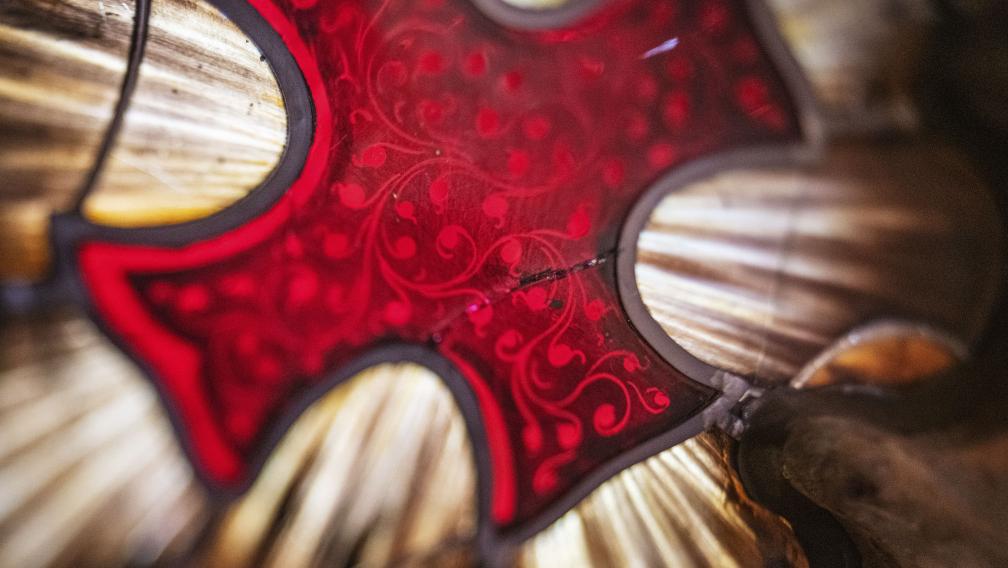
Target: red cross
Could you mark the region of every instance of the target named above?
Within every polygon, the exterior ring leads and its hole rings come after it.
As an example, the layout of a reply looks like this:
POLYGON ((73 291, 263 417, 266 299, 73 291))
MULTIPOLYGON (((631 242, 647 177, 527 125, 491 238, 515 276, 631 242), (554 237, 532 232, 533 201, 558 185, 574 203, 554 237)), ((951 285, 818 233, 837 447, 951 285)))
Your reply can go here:
POLYGON ((281 77, 291 122, 291 147, 276 175, 250 198, 207 220, 164 230, 81 229, 66 243, 95 318, 149 372, 170 407, 198 472, 220 489, 246 486, 280 432, 311 400, 361 367, 386 359, 417 358, 446 376, 469 421, 485 490, 484 516, 496 531, 520 531, 554 518, 630 456, 656 452, 669 434, 716 399, 718 392, 675 369, 631 325, 617 289, 617 261, 633 244, 619 240, 621 225, 646 191, 690 162, 742 148, 793 143, 801 139, 796 108, 743 3, 725 0, 616 2, 559 29, 531 31, 501 25, 464 0, 383 1, 251 0, 252 8, 231 0, 216 2, 258 42, 281 77))

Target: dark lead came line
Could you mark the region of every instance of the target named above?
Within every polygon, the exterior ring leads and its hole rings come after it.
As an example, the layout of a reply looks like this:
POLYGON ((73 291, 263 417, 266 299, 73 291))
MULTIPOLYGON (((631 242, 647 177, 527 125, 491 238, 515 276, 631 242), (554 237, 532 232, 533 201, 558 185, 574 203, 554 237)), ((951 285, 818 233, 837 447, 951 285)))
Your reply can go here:
POLYGON ((151 0, 135 0, 135 14, 127 65, 118 100, 111 120, 107 128, 91 169, 77 192, 71 211, 81 216, 85 200, 97 184, 112 148, 122 127, 124 116, 136 87, 140 66, 143 59, 148 32, 151 7, 151 0))

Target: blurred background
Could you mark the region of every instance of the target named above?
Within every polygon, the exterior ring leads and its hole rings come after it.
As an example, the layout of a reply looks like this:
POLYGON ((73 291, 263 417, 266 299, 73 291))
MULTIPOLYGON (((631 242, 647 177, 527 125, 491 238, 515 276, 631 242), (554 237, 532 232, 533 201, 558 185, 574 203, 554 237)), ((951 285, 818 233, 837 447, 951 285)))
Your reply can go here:
MULTIPOLYGON (((651 314, 678 343, 713 365, 800 390, 842 383, 902 389, 946 381, 926 403, 961 411, 933 412, 943 420, 910 429, 867 420, 844 407, 789 423, 777 454, 790 484, 839 522, 866 566, 1008 566, 1008 437, 1003 354, 1004 211, 1008 140, 1008 8, 985 0, 766 0, 813 90, 827 137, 822 159, 808 167, 725 171, 677 191, 659 204, 639 240, 638 286, 651 314)), ((364 372, 318 401, 291 428, 246 496, 228 505, 211 500, 192 474, 151 385, 82 315, 70 308, 49 306, 26 314, 3 314, 0 333, 0 566, 328 566, 471 565, 475 557, 475 471, 464 423, 447 389, 426 369, 413 365, 383 365, 364 372)), ((253 44, 209 4, 198 0, 153 0, 147 49, 131 105, 100 182, 84 204, 85 216, 118 227, 156 225, 205 216, 239 199, 269 174, 284 147, 286 116, 276 82, 253 44)), ((133 26, 133 3, 83 0, 7 0, 0 4, 0 272, 3 282, 39 281, 49 270, 48 216, 71 207, 96 154, 118 98, 133 26)), ((734 440, 712 431, 624 470, 516 552, 520 566, 807 566, 801 526, 769 498, 754 499, 737 474, 734 440)), ((564 1, 512 0, 533 10, 564 1)))

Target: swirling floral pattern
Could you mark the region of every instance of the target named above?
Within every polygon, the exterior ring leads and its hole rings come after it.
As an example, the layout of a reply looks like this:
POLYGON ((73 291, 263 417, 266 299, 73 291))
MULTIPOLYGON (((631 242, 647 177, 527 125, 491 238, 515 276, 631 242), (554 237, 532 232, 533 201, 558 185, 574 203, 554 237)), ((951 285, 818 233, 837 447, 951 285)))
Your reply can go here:
POLYGON ((95 242, 81 244, 77 258, 99 319, 134 355, 147 364, 179 416, 198 467, 220 486, 238 485, 252 473, 252 458, 271 434, 271 427, 320 382, 356 357, 391 340, 426 344, 454 362, 478 398, 493 470, 492 516, 500 526, 512 526, 534 516, 602 463, 676 425, 705 406, 715 394, 671 368, 631 329, 616 297, 613 261, 619 224, 640 194, 658 177, 688 160, 743 145, 796 140, 798 129, 784 86, 755 38, 742 3, 725 0, 616 2, 574 27, 532 33, 500 27, 462 0, 400 0, 370 1, 254 0, 256 8, 283 39, 303 71, 315 105, 315 136, 300 177, 270 211, 234 230, 178 248, 95 242))

